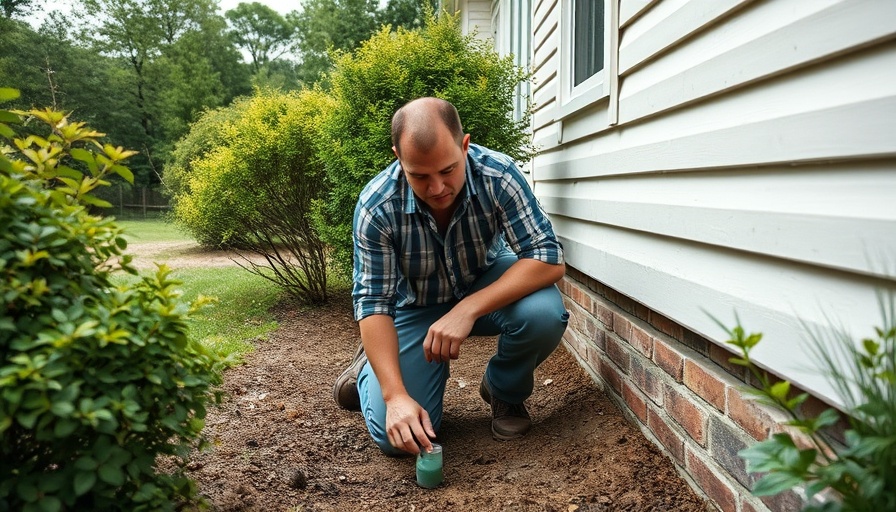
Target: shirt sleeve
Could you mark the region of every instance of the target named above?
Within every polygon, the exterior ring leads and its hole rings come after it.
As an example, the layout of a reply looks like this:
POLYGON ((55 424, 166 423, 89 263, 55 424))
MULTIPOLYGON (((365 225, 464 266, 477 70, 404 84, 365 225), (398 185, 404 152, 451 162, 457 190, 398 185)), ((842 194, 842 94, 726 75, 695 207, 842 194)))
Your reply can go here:
POLYGON ((390 229, 381 223, 382 216, 377 216, 359 203, 356 208, 353 226, 354 255, 353 262, 353 294, 354 318, 359 321, 365 317, 377 314, 386 314, 395 317, 396 293, 398 279, 397 262, 390 229))
POLYGON ((506 170, 501 180, 497 198, 502 218, 503 233, 508 244, 519 258, 528 258, 551 264, 560 264, 564 262, 562 246, 556 237, 551 222, 520 171, 512 162, 506 170))

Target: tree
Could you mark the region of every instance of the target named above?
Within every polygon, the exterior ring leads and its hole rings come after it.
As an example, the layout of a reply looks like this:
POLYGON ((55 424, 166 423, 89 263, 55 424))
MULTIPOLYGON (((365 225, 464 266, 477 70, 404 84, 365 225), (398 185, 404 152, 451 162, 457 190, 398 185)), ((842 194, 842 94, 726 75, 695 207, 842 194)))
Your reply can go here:
POLYGON ((79 14, 82 19, 95 18, 102 20, 99 26, 86 26, 82 36, 94 43, 95 48, 108 55, 125 58, 135 72, 135 97, 141 116, 141 124, 147 137, 152 138, 155 133, 153 114, 148 110, 146 67, 152 60, 160 55, 164 47, 171 44, 185 31, 196 26, 214 13, 214 4, 209 0, 82 0, 82 10, 79 14))
POLYGON ((72 112, 95 128, 109 135, 116 144, 133 147, 141 141, 139 119, 134 113, 129 100, 130 85, 127 81, 127 72, 112 59, 101 56, 68 40, 69 26, 66 20, 51 15, 38 31, 19 21, 0 19, 0 74, 5 84, 21 89, 21 98, 11 103, 11 107, 25 109, 38 105, 49 105, 60 110, 72 112))
POLYGON ((307 0, 303 5, 303 9, 299 12, 290 13, 289 17, 296 27, 297 47, 301 61, 299 69, 299 77, 306 84, 316 83, 324 72, 330 69, 332 65, 329 52, 333 50, 351 51, 375 32, 377 27, 377 0, 307 0))
POLYGON ((130 99, 139 121, 141 142, 137 146, 142 154, 132 164, 141 183, 155 182, 172 141, 184 133, 189 122, 204 108, 217 106, 235 95, 230 91, 224 91, 221 78, 227 72, 229 78, 237 78, 232 85, 244 91, 248 89, 248 76, 244 75, 240 84, 239 74, 230 71, 240 66, 237 52, 223 35, 226 25, 216 13, 216 2, 212 0, 83 0, 76 14, 81 21, 81 38, 102 54, 121 61, 130 71, 130 99))
POLYGON ((235 8, 226 12, 225 16, 232 27, 230 33, 237 46, 244 48, 251 56, 253 69, 256 73, 265 65, 281 56, 290 49, 291 41, 295 28, 282 16, 272 9, 258 2, 241 3, 235 8))
POLYGON ((402 27, 410 29, 422 27, 424 23, 427 12, 431 13, 438 12, 440 0, 389 0, 383 9, 378 12, 377 20, 380 25, 390 25, 395 29, 402 27))
POLYGON ((0 0, 0 10, 5 18, 10 19, 17 15, 24 14, 26 10, 34 3, 34 0, 0 0))

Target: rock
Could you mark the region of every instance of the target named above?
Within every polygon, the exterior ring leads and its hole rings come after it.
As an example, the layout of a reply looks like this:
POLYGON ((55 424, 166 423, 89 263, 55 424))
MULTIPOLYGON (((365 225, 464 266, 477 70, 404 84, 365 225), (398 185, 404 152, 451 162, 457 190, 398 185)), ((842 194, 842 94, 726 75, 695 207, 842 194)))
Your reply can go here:
POLYGON ((289 483, 291 487, 299 490, 303 490, 307 488, 308 482, 306 475, 302 469, 296 468, 298 469, 293 470, 290 476, 289 483))

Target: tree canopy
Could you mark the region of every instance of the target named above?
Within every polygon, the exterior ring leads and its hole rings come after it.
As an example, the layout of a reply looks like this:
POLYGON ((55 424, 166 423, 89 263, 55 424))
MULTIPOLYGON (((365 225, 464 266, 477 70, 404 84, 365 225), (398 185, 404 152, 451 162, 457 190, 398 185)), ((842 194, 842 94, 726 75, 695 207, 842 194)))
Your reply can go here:
POLYGON ((0 0, 0 11, 5 18, 10 19, 17 15, 24 15, 29 7, 30 7, 34 4, 34 0, 0 0))
POLYGON ((226 17, 231 26, 230 34, 237 46, 246 50, 251 57, 254 71, 258 72, 261 67, 284 54, 290 49, 295 27, 276 11, 258 2, 241 3, 235 8, 226 12, 226 17))
POLYGON ((305 0, 285 16, 257 2, 243 2, 224 14, 217 0, 70 0, 71 10, 49 12, 38 29, 22 21, 42 5, 34 0, 0 0, 0 86, 16 87, 22 94, 11 107, 25 109, 37 106, 50 106, 73 113, 108 135, 114 142, 141 152, 130 160, 137 185, 157 185, 164 181, 164 171, 171 160, 171 149, 205 110, 228 106, 238 97, 252 95, 253 88, 288 91, 311 87, 332 70, 334 56, 354 50, 386 24, 392 27, 418 27, 437 0, 305 0))

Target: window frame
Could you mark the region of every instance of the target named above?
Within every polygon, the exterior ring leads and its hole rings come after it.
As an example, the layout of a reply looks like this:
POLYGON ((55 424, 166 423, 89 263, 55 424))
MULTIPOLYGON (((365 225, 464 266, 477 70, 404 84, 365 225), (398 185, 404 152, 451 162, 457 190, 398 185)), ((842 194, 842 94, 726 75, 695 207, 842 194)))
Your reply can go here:
POLYGON ((560 91, 557 119, 562 120, 589 106, 610 96, 611 84, 615 79, 616 61, 616 40, 613 21, 616 17, 618 0, 597 0, 604 2, 603 69, 586 79, 578 85, 574 85, 574 57, 575 53, 574 34, 574 22, 575 0, 561 0, 560 5, 561 12, 560 71, 560 91))

